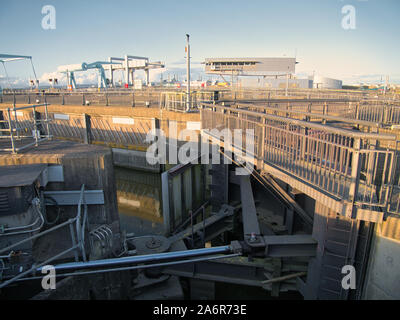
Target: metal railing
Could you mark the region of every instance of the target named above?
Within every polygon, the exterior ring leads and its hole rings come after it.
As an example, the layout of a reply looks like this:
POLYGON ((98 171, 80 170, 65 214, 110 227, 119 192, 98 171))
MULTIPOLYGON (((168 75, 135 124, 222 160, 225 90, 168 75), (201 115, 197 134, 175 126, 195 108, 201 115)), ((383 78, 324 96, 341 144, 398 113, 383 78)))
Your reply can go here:
MULTIPOLYGON (((38 105, 34 105, 9 108, 6 109, 6 119, 0 120, 0 138, 10 140, 11 148, 0 148, 0 151, 12 152, 14 154, 19 152, 34 145, 37 146, 42 142, 51 139, 50 129, 49 124, 50 120, 49 118, 47 104, 40 104, 38 105), (44 107, 45 111, 45 118, 41 119, 36 111, 38 107, 44 107), (32 110, 32 117, 26 117, 22 111, 23 110, 32 110)), ((3 114, 0 119, 5 117, 3 114)))
MULTIPOLYGON (((399 175, 397 147, 398 142, 395 135, 360 132, 281 116, 210 104, 203 104, 201 110, 202 126, 203 130, 222 129, 242 129, 242 133, 249 129, 253 129, 252 143, 254 143, 254 155, 260 165, 265 164, 305 184, 323 192, 338 201, 347 201, 361 207, 365 206, 374 211, 384 211, 400 213, 399 209, 400 203, 398 181, 399 175), (381 141, 385 141, 385 149, 379 146, 381 141)), ((243 134, 241 148, 245 150, 247 134, 243 134)))
MULTIPOLYGON (((185 112, 187 105, 187 93, 183 91, 169 91, 167 92, 161 92, 159 101, 159 105, 160 109, 164 109, 170 111, 185 112)), ((190 105, 191 111, 198 109, 201 103, 209 103, 213 101, 214 97, 214 91, 193 91, 190 95, 190 105)))
POLYGON ((372 102, 360 104, 358 111, 357 109, 356 119, 372 122, 378 122, 383 123, 387 125, 400 125, 400 103, 388 103, 390 102, 381 103, 377 101, 372 102))
MULTIPOLYGON (((58 230, 67 226, 69 227, 72 244, 72 246, 43 261, 36 265, 34 264, 31 268, 19 273, 19 274, 8 279, 3 282, 0 282, 0 289, 12 283, 25 276, 35 272, 36 269, 46 265, 53 261, 65 257, 69 252, 74 252, 75 261, 79 262, 79 254, 81 254, 83 262, 87 261, 85 246, 85 231, 87 228, 87 222, 88 218, 87 213, 87 205, 84 197, 85 189, 85 185, 81 186, 79 202, 77 206, 77 215, 73 218, 70 219, 51 228, 24 239, 4 248, 0 249, 0 254, 7 252, 12 252, 13 249, 23 244, 28 243, 50 233, 58 230), (83 215, 82 212, 82 206, 83 208, 83 215)), ((7 255, 12 257, 11 253, 7 255)))
POLYGON ((361 100, 365 99, 392 100, 398 100, 400 96, 394 93, 378 94, 375 92, 371 92, 363 90, 326 89, 316 89, 294 88, 270 88, 254 88, 244 87, 234 88, 230 87, 227 91, 226 89, 221 96, 221 99, 229 99, 233 98, 240 99, 268 99, 289 97, 303 99, 338 99, 361 100))
POLYGON ((325 123, 328 121, 345 124, 351 124, 358 127, 361 126, 372 128, 379 128, 384 126, 384 123, 380 122, 374 122, 363 120, 359 120, 355 115, 357 112, 358 105, 346 104, 346 105, 335 103, 331 105, 326 102, 323 102, 318 105, 313 105, 310 103, 307 105, 301 103, 293 105, 294 104, 279 105, 276 103, 272 106, 259 105, 247 103, 237 103, 231 106, 240 109, 253 111, 293 118, 308 121, 319 120, 325 123))
MULTIPOLYGON (((372 125, 385 126, 396 125, 400 125, 400 102, 374 101, 340 101, 337 99, 328 100, 320 99, 301 99, 297 100, 289 99, 272 99, 251 103, 234 103, 235 106, 242 108, 247 108, 250 110, 259 111, 264 110, 268 113, 277 114, 284 114, 285 112, 293 117, 295 115, 309 118, 325 116, 329 120, 329 116, 347 118, 347 119, 363 121, 372 125)), ((344 121, 344 119, 339 119, 339 121, 344 121)))
POLYGON ((86 91, 79 91, 69 92, 65 91, 55 92, 48 92, 44 93, 40 92, 36 93, 29 93, 29 92, 17 94, 4 94, 0 96, 0 103, 20 104, 41 103, 46 103, 54 105, 82 105, 115 106, 144 106, 148 105, 158 106, 159 91, 154 90, 116 91, 104 91, 100 92, 86 91))

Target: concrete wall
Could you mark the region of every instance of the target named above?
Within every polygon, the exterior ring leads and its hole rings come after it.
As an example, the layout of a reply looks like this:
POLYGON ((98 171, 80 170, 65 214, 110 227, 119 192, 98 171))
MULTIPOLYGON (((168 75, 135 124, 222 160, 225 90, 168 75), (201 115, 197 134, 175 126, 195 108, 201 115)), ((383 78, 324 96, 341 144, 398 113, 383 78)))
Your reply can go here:
MULTIPOLYGON (((55 140, 42 143, 37 147, 33 147, 15 155, 4 153, 0 153, 0 165, 17 165, 43 163, 63 165, 64 175, 64 182, 52 182, 47 186, 46 190, 79 190, 84 183, 87 190, 94 190, 101 189, 104 193, 105 205, 92 205, 90 208, 90 222, 98 224, 111 223, 118 220, 118 215, 114 171, 111 149, 99 146, 81 144, 68 141, 59 141, 55 140)), ((65 208, 65 216, 71 217, 76 215, 76 207, 65 208)))
POLYGON ((390 217, 384 222, 376 227, 370 254, 369 264, 366 277, 363 295, 363 299, 375 300, 388 299, 400 299, 400 218, 395 216, 390 217))
POLYGON ((161 164, 157 163, 153 165, 148 163, 146 156, 146 152, 143 151, 129 150, 114 148, 112 148, 113 158, 113 163, 118 166, 133 169, 137 169, 143 171, 156 172, 156 173, 161 171, 161 164))

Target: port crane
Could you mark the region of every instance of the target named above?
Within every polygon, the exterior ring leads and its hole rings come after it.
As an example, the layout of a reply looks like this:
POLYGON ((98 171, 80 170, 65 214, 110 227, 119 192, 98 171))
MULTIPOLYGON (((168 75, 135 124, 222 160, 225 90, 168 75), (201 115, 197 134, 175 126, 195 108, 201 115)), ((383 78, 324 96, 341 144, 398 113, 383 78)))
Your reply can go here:
POLYGON ((110 85, 113 85, 114 79, 113 72, 116 70, 124 70, 124 79, 126 87, 134 83, 134 72, 137 70, 143 70, 145 73, 145 82, 148 86, 150 82, 149 74, 149 70, 159 68, 164 68, 165 64, 160 61, 150 62, 148 57, 134 56, 130 55, 126 55, 123 57, 108 57, 109 63, 104 68, 109 71, 110 77, 110 85), (119 65, 114 65, 116 61, 120 61, 119 65))
POLYGON ((108 85, 103 65, 115 64, 118 65, 119 63, 104 61, 95 61, 97 62, 88 63, 84 62, 81 64, 64 65, 58 67, 58 72, 67 74, 67 81, 69 90, 76 89, 75 72, 88 71, 88 70, 97 69, 98 73, 98 88, 107 88, 108 85))
MULTIPOLYGON (((30 60, 32 68, 33 73, 35 78, 35 84, 36 82, 38 89, 39 87, 39 81, 37 78, 35 70, 32 59, 32 56, 19 55, 9 54, 1 54, 0 52, 0 61, 3 65, 3 66, 6 76, 8 82, 9 79, 7 71, 5 64, 7 62, 22 60, 30 60)), ((11 83, 10 86, 11 88, 11 83)), ((1 93, 1 89, 0 91, 1 93)))

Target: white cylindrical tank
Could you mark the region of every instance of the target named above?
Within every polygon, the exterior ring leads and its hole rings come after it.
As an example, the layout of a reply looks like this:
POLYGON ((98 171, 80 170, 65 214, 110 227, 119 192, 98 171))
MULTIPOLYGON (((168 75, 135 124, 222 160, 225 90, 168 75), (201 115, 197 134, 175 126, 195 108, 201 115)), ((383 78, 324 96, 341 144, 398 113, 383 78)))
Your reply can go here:
POLYGON ((342 89, 342 81, 340 80, 324 77, 319 75, 315 75, 313 79, 313 86, 314 88, 325 89, 342 89))

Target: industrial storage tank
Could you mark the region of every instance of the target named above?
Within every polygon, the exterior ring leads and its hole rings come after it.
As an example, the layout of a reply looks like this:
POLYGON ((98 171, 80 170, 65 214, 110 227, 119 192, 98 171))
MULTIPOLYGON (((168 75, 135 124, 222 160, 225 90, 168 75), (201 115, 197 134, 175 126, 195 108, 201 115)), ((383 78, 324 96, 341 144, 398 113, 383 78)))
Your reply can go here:
POLYGON ((324 77, 319 75, 315 75, 313 78, 313 86, 314 88, 323 89, 342 89, 342 80, 339 80, 331 78, 324 77))

